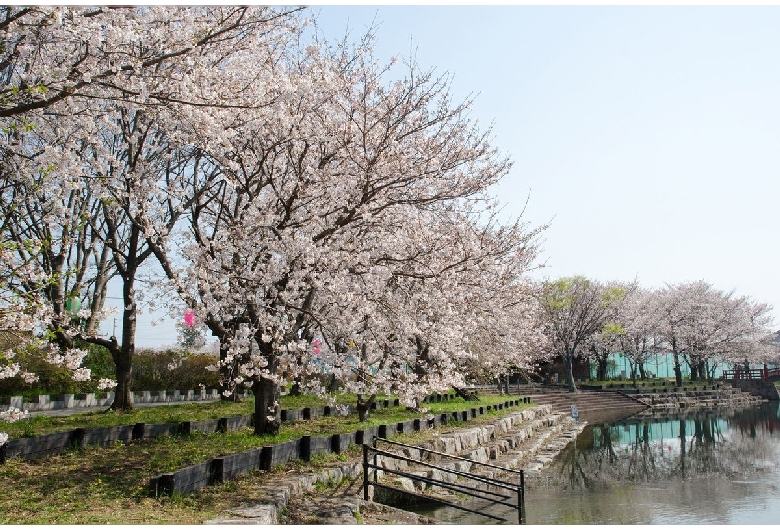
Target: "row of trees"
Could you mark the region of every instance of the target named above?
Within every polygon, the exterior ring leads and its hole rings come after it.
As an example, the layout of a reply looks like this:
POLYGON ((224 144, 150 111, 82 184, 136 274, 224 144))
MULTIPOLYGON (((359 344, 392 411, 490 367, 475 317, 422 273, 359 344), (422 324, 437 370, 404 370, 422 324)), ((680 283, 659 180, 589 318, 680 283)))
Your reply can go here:
MULTIPOLYGON (((570 367, 573 356, 605 348, 639 334, 665 340, 677 354, 704 364, 754 342, 743 332, 725 339, 696 335, 676 320, 692 310, 690 295, 683 294, 668 318, 675 332, 649 335, 640 318, 647 304, 637 286, 607 286, 576 277, 536 286, 525 278, 537 259, 537 239, 545 227, 499 221, 497 204, 487 191, 510 171, 511 162, 491 145, 489 132, 469 118, 470 101, 452 102, 447 78, 420 69, 413 60, 383 64, 373 59, 371 32, 358 43, 329 42, 307 27, 303 9, 257 7, 0 7, 0 224, 1 328, 16 333, 19 345, 2 350, 0 377, 23 376, 18 358, 32 341, 51 347, 50 360, 85 378, 79 340, 108 348, 116 367, 115 409, 129 409, 138 307, 153 302, 179 316, 186 310, 220 342, 218 369, 224 397, 229 398, 238 384, 254 389, 257 434, 278 430, 280 385, 292 382, 296 391, 318 392, 338 388, 358 394, 358 409, 365 415, 377 393, 396 394, 410 407, 432 391, 463 386, 467 377, 487 378, 533 367, 536 361, 562 352, 570 367), (105 338, 97 334, 110 280, 122 285, 121 336, 105 338), (139 284, 154 300, 142 300, 139 284)), ((721 317, 727 320, 748 309, 739 306, 721 317)), ((635 346, 637 363, 647 348, 641 341, 635 346)), ((754 330, 760 329, 765 312, 754 315, 754 330)))
MULTIPOLYGON (((2 39, 0 92, 2 225, 3 329, 47 332, 41 339, 52 344, 51 361, 65 364, 84 377, 77 340, 108 348, 116 366, 116 409, 129 409, 140 281, 173 313, 188 309, 220 342, 219 371, 225 397, 239 384, 254 388, 258 434, 278 430, 280 385, 288 380, 311 392, 324 389, 323 370, 359 396, 358 408, 367 412, 376 393, 395 393, 411 406, 433 390, 463 385, 466 372, 495 374, 529 366, 541 341, 540 312, 524 274, 534 264, 538 232, 519 222, 499 223, 488 188, 505 176, 512 164, 490 145, 489 133, 467 117, 471 101, 452 103, 447 79, 419 69, 414 62, 379 64, 371 54, 371 33, 357 45, 324 42, 315 32, 306 34, 302 10, 258 7, 88 8, 0 7, 2 39), (122 285, 122 336, 105 338, 96 334, 111 279, 122 285)), ((19 374, 18 347, 4 351, 4 377, 19 374)))
POLYGON ((554 352, 562 354, 570 389, 575 389, 572 366, 576 357, 588 358, 597 365, 597 379, 606 379, 608 357, 615 353, 622 353, 629 363, 632 379, 645 376, 645 362, 660 352, 667 352, 672 356, 677 384, 682 384, 682 364, 687 363, 692 379, 712 379, 717 368, 726 364, 739 365, 776 361, 778 357, 777 343, 773 341, 771 307, 748 297, 722 291, 703 281, 670 285, 654 290, 642 288, 637 282, 623 283, 603 283, 582 277, 573 277, 545 283, 541 288, 540 300, 547 314, 545 328, 554 352))

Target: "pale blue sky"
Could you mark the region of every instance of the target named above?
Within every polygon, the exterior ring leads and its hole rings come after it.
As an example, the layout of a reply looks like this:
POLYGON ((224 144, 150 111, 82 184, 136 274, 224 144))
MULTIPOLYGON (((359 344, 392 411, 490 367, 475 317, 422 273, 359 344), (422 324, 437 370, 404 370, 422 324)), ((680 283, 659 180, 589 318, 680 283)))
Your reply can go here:
MULTIPOLYGON (((531 193, 525 219, 536 225, 552 220, 541 254, 549 265, 537 278, 580 274, 605 281, 637 279, 646 287, 700 279, 774 305, 780 326, 780 280, 776 271, 780 148, 780 7, 495 6, 491 7, 431 6, 315 6, 322 34, 329 38, 340 38, 349 27, 357 38, 374 19, 379 24, 376 46, 377 56, 406 55, 413 49, 420 65, 452 74, 455 100, 478 94, 471 115, 486 126, 494 122, 494 143, 516 162, 511 173, 497 191, 509 214, 518 215, 531 193)), ((162 328, 150 329, 140 321, 138 345, 149 346, 173 342, 145 339, 160 336, 162 328)))
POLYGON ((375 19, 379 25, 376 48, 380 57, 415 50, 419 64, 453 74, 453 93, 459 98, 478 93, 472 115, 485 124, 494 122, 495 144, 515 160, 514 170, 498 190, 508 212, 520 212, 530 191, 526 218, 537 225, 553 218, 542 252, 549 265, 542 276, 581 274, 602 280, 638 278, 645 287, 703 279, 724 290, 734 289, 780 308, 780 282, 776 270, 780 155, 780 7, 495 6, 491 7, 432 6, 318 6, 320 28, 325 35, 342 35, 348 26, 357 35, 375 19))

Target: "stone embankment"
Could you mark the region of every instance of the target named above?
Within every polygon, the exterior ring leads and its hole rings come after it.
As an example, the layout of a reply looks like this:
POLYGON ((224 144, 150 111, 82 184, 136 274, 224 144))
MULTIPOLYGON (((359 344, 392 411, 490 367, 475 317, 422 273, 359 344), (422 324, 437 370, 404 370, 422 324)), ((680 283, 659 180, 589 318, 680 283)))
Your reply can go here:
POLYGON ((719 385, 696 389, 678 389, 665 393, 635 393, 633 397, 647 404, 655 411, 671 411, 687 409, 712 409, 720 407, 738 407, 755 405, 766 401, 766 399, 731 386, 719 385))
POLYGON ((658 411, 670 412, 690 409, 703 410, 722 407, 733 408, 756 405, 766 401, 767 397, 752 389, 741 389, 725 383, 720 383, 713 385, 704 385, 693 387, 644 387, 634 388, 628 385, 621 389, 586 389, 571 393, 560 387, 539 386, 528 389, 525 393, 535 403, 551 404, 554 411, 567 412, 574 404, 578 407, 581 418, 592 424, 609 422, 616 417, 624 416, 628 413, 640 412, 647 408, 647 412, 658 411))
MULTIPOLYGON (((292 477, 268 485, 264 492, 264 499, 230 510, 221 517, 206 524, 342 524, 394 522, 413 524, 437 522, 372 501, 365 502, 362 497, 362 461, 357 460, 333 465, 316 472, 296 474, 292 477)), ((491 423, 436 435, 432 439, 416 445, 425 449, 454 455, 507 468, 524 468, 528 474, 537 473, 580 433, 585 424, 576 422, 568 415, 553 412, 551 405, 541 405, 512 413, 491 423)), ((405 449, 406 455, 412 458, 437 458, 436 466, 455 469, 464 464, 412 449, 405 449)), ((394 479, 389 475, 384 479, 410 491, 421 492, 425 487, 424 482, 407 479, 394 479)), ((406 463, 396 460, 387 460, 384 465, 414 472, 406 463)), ((382 488, 377 488, 378 499, 382 488)))

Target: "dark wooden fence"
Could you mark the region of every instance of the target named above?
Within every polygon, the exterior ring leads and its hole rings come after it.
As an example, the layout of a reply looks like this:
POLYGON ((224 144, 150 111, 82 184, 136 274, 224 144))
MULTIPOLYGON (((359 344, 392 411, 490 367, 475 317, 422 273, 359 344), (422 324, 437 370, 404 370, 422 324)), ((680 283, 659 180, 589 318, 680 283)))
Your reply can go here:
POLYGON ((330 453, 341 453, 351 446, 369 443, 375 437, 386 438, 400 434, 427 429, 453 422, 465 422, 492 410, 501 410, 524 403, 530 403, 530 398, 520 398, 496 405, 476 408, 429 417, 410 420, 396 424, 372 426, 355 432, 322 437, 308 436, 282 443, 265 446, 261 448, 210 460, 169 473, 164 473, 152 478, 149 485, 150 496, 154 496, 192 493, 207 485, 218 483, 255 470, 268 471, 294 460, 308 461, 315 456, 330 453))
MULTIPOLYGON (((119 442, 126 443, 133 440, 149 439, 165 435, 170 436, 191 434, 195 432, 230 432, 253 426, 253 415, 244 415, 210 420, 192 421, 179 423, 149 424, 141 423, 101 428, 80 429, 41 436, 10 439, 0 447, 0 464, 4 464, 7 458, 19 458, 33 460, 64 452, 70 449, 93 445, 107 446, 119 442)), ((281 410, 281 421, 307 420, 331 415, 331 410, 328 406, 317 408, 309 407, 296 410, 281 410)), ((398 399, 378 401, 373 409, 399 405, 398 399)), ((442 394, 428 399, 449 400, 454 398, 455 394, 442 394)), ((313 450, 317 453, 325 442, 315 441, 313 450)), ((158 398, 163 399, 166 392, 157 392, 158 398)))
MULTIPOLYGON (((271 445, 213 459, 172 472, 159 475, 151 479, 149 489, 151 496, 191 493, 207 485, 222 482, 258 469, 267 471, 294 460, 308 461, 318 455, 345 452, 350 446, 368 443, 374 436, 385 438, 401 433, 406 433, 432 428, 452 422, 463 422, 494 409, 499 410, 530 401, 528 397, 496 405, 410 420, 394 424, 369 427, 354 432, 321 437, 307 436, 283 443, 271 445)), ((85 429, 80 428, 69 431, 33 437, 10 439, 0 447, 0 465, 9 458, 37 459, 90 445, 104 446, 161 436, 189 435, 195 432, 229 432, 253 426, 253 415, 178 423, 121 425, 110 427, 85 429)), ((282 410, 283 421, 331 415, 329 406, 319 409, 282 410)), ((435 395, 426 400, 439 402, 454 399, 455 394, 435 395)), ((398 406, 398 400, 379 402, 378 407, 398 406)))
POLYGON ((252 425, 252 414, 227 418, 177 423, 149 424, 142 423, 98 428, 79 428, 69 431, 39 436, 9 439, 0 449, 0 465, 8 458, 18 458, 33 460, 64 452, 71 449, 84 447, 90 445, 106 446, 120 442, 125 443, 135 440, 147 439, 163 436, 187 435, 196 432, 226 432, 233 431, 252 425))

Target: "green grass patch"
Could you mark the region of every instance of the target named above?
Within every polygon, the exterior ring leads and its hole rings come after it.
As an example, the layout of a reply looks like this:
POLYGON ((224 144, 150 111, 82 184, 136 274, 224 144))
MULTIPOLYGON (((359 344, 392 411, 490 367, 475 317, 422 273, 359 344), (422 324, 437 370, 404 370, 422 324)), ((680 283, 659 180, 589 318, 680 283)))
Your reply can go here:
MULTIPOLYGON (((105 447, 89 447, 31 462, 15 459, 0 467, 0 524, 198 524, 215 517, 229 508, 240 506, 252 499, 267 498, 267 489, 284 477, 334 462, 361 458, 361 447, 356 445, 343 454, 319 455, 310 462, 292 462, 271 472, 256 472, 221 485, 210 486, 194 494, 169 498, 149 498, 147 488, 151 477, 212 458, 289 440, 305 435, 319 436, 351 432, 367 426, 404 421, 426 415, 399 406, 372 411, 369 422, 360 423, 355 415, 320 418, 307 421, 283 423, 279 436, 255 436, 249 428, 231 433, 196 433, 190 436, 164 437, 105 447)), ((476 402, 466 402, 461 399, 426 405, 432 414, 458 411, 506 402, 508 397, 487 395, 476 402)), ((405 434, 394 437, 405 443, 418 443, 456 429, 456 425, 448 424, 437 429, 405 434)), ((522 405, 469 420, 468 426, 489 422, 499 416, 530 406, 522 405)), ((218 417, 225 416, 234 404, 209 404, 218 406, 218 417)), ((83 419, 86 415, 76 415, 74 421, 83 419)), ((251 409, 251 403, 243 404, 251 409)), ((76 423, 74 427, 87 425, 76 423)))
MULTIPOLYGON (((138 407, 128 412, 118 412, 111 410, 98 410, 66 416, 37 416, 9 424, 2 424, 2 431, 8 433, 10 438, 29 437, 71 430, 77 428, 97 428, 140 423, 177 423, 246 415, 254 413, 254 397, 240 403, 224 402, 220 401, 200 403, 174 404, 148 407, 138 407)), ((466 402, 460 398, 445 402, 426 404, 431 413, 455 412, 476 407, 500 403, 507 401, 506 396, 486 395, 477 402, 466 402)), ((409 419, 404 407, 391 407, 373 411, 368 426, 400 421, 409 419)), ((328 404, 328 400, 312 396, 282 396, 281 403, 282 408, 292 410, 310 407, 323 407, 328 404)), ((345 394, 335 396, 337 404, 356 404, 356 395, 345 394)), ((388 399, 387 395, 378 398, 378 400, 388 399)), ((359 423, 354 416, 353 425, 359 423)), ((290 422, 291 426, 301 422, 290 422)), ((324 429, 331 428, 325 425, 324 429)))
POLYGON ((139 423, 178 423, 186 421, 194 421, 252 414, 254 405, 253 399, 242 403, 218 402, 175 404, 150 407, 140 407, 128 412, 118 412, 111 410, 99 410, 65 416, 37 416, 9 424, 3 424, 1 429, 13 438, 20 437, 35 436, 80 428, 96 428, 139 423))

